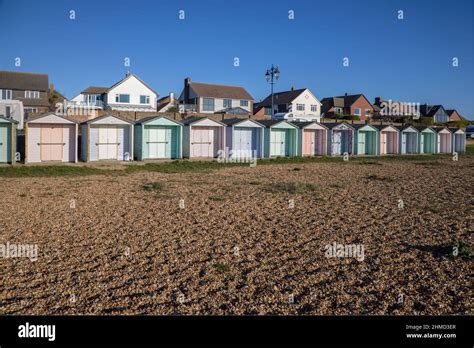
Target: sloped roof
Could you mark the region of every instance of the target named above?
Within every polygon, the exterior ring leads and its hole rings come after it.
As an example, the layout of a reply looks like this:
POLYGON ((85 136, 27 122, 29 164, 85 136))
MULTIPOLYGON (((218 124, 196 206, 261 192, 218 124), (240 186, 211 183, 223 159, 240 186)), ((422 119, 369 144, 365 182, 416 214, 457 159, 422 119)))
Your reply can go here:
POLYGON ((225 124, 219 121, 217 121, 213 119, 205 117, 200 117, 194 116, 196 117, 190 117, 183 120, 180 122, 184 125, 189 125, 196 122, 203 120, 209 120, 213 122, 215 122, 224 126, 226 126, 225 124))
POLYGON ((43 91, 47 91, 49 87, 48 78, 48 74, 41 74, 21 72, 7 71, 0 71, 0 88, 20 90, 28 90, 43 91))
POLYGON ((386 128, 389 127, 391 127, 397 130, 398 131, 399 131, 397 127, 393 125, 371 125, 373 126, 379 130, 380 131, 381 131, 386 128))
MULTIPOLYGON (((297 89, 293 90, 274 93, 274 104, 288 104, 290 103, 306 90, 306 88, 302 88, 304 89, 297 89)), ((271 107, 272 103, 272 98, 271 93, 270 95, 265 98, 265 99, 258 103, 258 108, 265 107, 271 107)))
POLYGON ((241 122, 250 121, 257 124, 258 125, 262 126, 264 125, 255 120, 250 119, 246 118, 233 118, 231 119, 225 119, 221 121, 223 123, 227 125, 228 126, 232 126, 241 123, 241 122))
POLYGON ((153 120, 163 118, 167 120, 175 123, 178 125, 182 125, 182 123, 173 119, 164 116, 158 115, 160 116, 155 115, 154 116, 150 116, 142 118, 136 121, 135 120, 135 124, 141 124, 146 123, 153 120))
POLYGON ((254 100, 252 96, 242 87, 238 86, 223 85, 193 82, 192 81, 189 85, 196 95, 200 97, 205 97, 224 98, 233 99, 254 100))
POLYGON ((109 88, 107 87, 103 87, 91 86, 80 92, 83 94, 100 94, 107 93, 107 92, 109 88))
POLYGON ((353 95, 348 95, 340 96, 328 97, 321 99, 321 103, 325 105, 328 109, 334 106, 335 107, 349 107, 353 104, 361 97, 362 97, 367 100, 368 103, 373 107, 373 106, 363 94, 355 94, 353 95))
POLYGON ((343 125, 348 126, 348 127, 353 129, 355 128, 351 125, 345 122, 341 122, 337 123, 323 123, 321 124, 325 126, 329 129, 331 129, 338 126, 343 125))
POLYGON ((437 113, 439 109, 444 109, 442 105, 426 105, 426 104, 420 106, 420 114, 425 117, 432 117, 437 113))
POLYGON ((299 128, 304 128, 312 124, 316 124, 325 128, 327 128, 324 124, 316 122, 317 121, 292 121, 291 123, 295 125, 299 128))
POLYGON ((292 125, 297 128, 299 128, 293 123, 295 122, 290 122, 283 120, 264 120, 258 122, 267 128, 268 128, 281 123, 286 123, 292 125))

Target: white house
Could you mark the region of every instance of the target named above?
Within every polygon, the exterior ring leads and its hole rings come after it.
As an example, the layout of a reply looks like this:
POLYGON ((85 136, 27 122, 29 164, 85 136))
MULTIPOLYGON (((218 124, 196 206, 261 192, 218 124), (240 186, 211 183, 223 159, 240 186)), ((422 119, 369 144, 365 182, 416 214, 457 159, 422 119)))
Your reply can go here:
POLYGON ((137 76, 131 73, 127 73, 125 78, 110 87, 102 87, 92 86, 85 89, 68 103, 68 108, 104 109, 122 111, 145 112, 156 112, 157 106, 157 101, 158 93, 156 92, 137 76))
POLYGON ((19 100, 0 100, 0 116, 3 116, 7 118, 12 119, 18 122, 17 129, 23 129, 24 119, 24 109, 23 102, 19 100))
MULTIPOLYGON (((316 97, 308 88, 298 89, 292 89, 289 91, 274 93, 273 99, 274 119, 285 119, 289 121, 315 121, 320 122, 321 108, 321 102, 316 97)), ((270 95, 257 105, 254 111, 255 115, 272 115, 272 96, 270 95)))
POLYGON ((223 112, 239 110, 239 113, 246 112, 251 115, 253 108, 253 98, 243 87, 235 86, 212 84, 192 82, 189 77, 184 80, 184 87, 179 99, 181 112, 194 112, 208 114, 212 114, 218 112, 223 112))

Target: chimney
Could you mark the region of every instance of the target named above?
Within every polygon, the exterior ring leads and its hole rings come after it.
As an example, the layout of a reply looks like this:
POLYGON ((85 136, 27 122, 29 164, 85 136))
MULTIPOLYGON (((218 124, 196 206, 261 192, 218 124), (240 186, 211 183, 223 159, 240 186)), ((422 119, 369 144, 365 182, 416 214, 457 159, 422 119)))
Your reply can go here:
POLYGON ((348 96, 348 93, 346 91, 345 96, 348 96))
POLYGON ((125 77, 127 77, 131 74, 130 71, 127 70, 126 75, 125 73, 125 77))
POLYGON ((184 91, 183 95, 184 99, 184 104, 189 104, 189 89, 191 81, 191 79, 190 77, 186 77, 184 81, 184 91))
POLYGON ((374 104, 378 106, 380 106, 381 102, 381 97, 375 97, 375 101, 374 104))
POLYGON ((169 95, 170 102, 173 102, 174 100, 174 93, 172 92, 170 92, 169 95))
POLYGON ((293 85, 291 88, 291 91, 294 91, 295 89, 293 85))
POLYGON ((50 94, 51 93, 53 93, 55 89, 55 88, 54 84, 51 83, 49 87, 50 94))

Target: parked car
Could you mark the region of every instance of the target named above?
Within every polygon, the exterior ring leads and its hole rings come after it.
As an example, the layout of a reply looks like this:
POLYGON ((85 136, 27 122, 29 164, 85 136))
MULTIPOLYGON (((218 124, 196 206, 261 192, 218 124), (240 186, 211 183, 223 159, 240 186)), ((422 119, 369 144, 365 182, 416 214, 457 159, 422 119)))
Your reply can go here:
POLYGON ((473 139, 474 139, 474 125, 469 125, 471 126, 467 126, 465 133, 466 135, 466 139, 470 138, 473 139))

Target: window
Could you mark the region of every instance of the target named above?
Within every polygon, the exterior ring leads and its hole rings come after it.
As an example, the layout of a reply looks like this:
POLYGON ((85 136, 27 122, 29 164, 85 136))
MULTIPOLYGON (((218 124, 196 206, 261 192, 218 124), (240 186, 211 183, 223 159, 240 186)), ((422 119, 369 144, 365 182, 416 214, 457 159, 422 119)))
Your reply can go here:
POLYGON ((311 112, 317 112, 318 108, 317 110, 317 105, 311 105, 311 112))
POLYGON ((25 98, 32 99, 39 99, 40 97, 40 92, 38 91, 32 91, 26 90, 25 93, 25 98))
POLYGON ((223 107, 226 108, 231 108, 232 106, 232 100, 230 99, 224 99, 223 102, 223 107))
POLYGON ((119 103, 129 103, 130 101, 130 95, 128 94, 116 94, 116 96, 115 101, 119 103))
POLYGON ((12 98, 12 90, 8 89, 0 89, 0 99, 3 100, 11 100, 12 98))
POLYGON ((38 111, 38 109, 36 108, 24 108, 24 111, 27 113, 37 113, 38 111))
POLYGON ((335 107, 335 112, 334 110, 335 114, 342 114, 343 112, 342 108, 338 107, 335 107))
POLYGON ((140 104, 149 104, 150 102, 150 97, 147 95, 140 95, 140 104))
POLYGON ((296 107, 297 111, 305 111, 305 104, 296 104, 296 107))
POLYGON ((264 115, 272 115, 271 108, 272 107, 264 107, 264 115))
POLYGON ((359 108, 355 108, 354 111, 354 115, 359 116, 361 115, 361 109, 359 108))
POLYGON ((6 117, 9 118, 11 117, 11 108, 10 106, 6 106, 5 109, 6 117))
POLYGON ((240 100, 240 106, 243 107, 247 107, 248 105, 248 100, 240 100))
POLYGON ((203 111, 214 111, 214 99, 212 98, 203 98, 203 111))
POLYGON ((368 117, 370 116, 370 109, 365 109, 365 116, 368 117))

